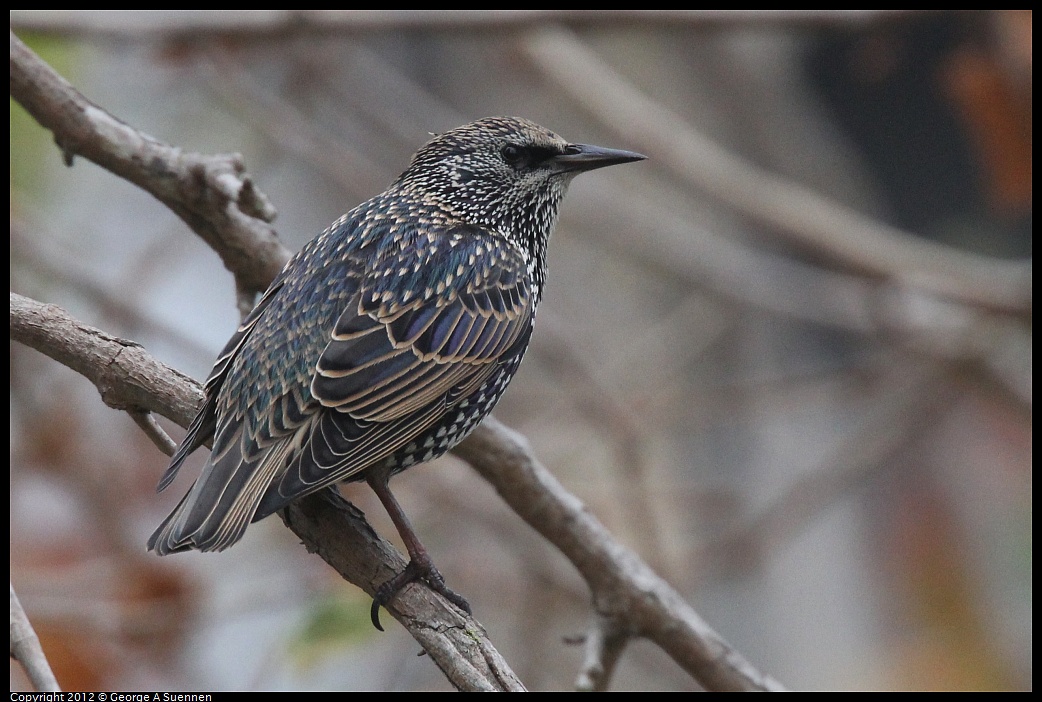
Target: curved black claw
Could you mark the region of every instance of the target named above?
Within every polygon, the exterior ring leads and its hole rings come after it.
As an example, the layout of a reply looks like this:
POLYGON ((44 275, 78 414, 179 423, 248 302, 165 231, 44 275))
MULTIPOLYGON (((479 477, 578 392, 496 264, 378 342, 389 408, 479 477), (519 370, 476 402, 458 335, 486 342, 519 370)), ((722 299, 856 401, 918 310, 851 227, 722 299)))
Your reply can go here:
POLYGON ((419 564, 415 561, 410 561, 404 570, 378 588, 371 609, 371 620, 375 628, 380 631, 384 631, 379 620, 379 611, 381 606, 386 606, 404 586, 412 582, 421 581, 425 582, 431 590, 440 594, 451 603, 469 615, 473 614, 472 609, 466 599, 446 586, 443 575, 431 564, 419 564))
POLYGON ((371 608, 371 620, 375 628, 379 631, 383 632, 384 630, 379 619, 379 612, 381 605, 378 599, 374 598, 371 608))

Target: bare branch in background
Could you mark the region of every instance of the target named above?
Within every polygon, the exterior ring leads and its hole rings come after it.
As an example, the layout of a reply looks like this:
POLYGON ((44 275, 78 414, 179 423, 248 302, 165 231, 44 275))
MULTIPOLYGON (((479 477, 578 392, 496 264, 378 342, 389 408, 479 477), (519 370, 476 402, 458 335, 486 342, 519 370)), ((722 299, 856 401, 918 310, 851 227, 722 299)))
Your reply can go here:
POLYGON ((140 308, 140 300, 126 299, 124 288, 100 283, 88 268, 77 260, 74 252, 54 245, 57 237, 51 229, 34 224, 31 228, 12 213, 10 221, 10 246, 13 269, 12 287, 18 289, 24 271, 30 279, 61 283, 62 287, 97 305, 105 319, 142 333, 169 340, 201 364, 213 362, 213 351, 180 330, 148 314, 140 308))
POLYGON ((681 116, 644 95, 572 34, 564 29, 548 29, 525 36, 520 45, 532 64, 602 124, 694 188, 705 191, 744 214, 787 235, 790 241, 842 266, 972 304, 1017 313, 1031 310, 1031 264, 990 259, 931 242, 868 218, 813 191, 765 171, 718 146, 681 116))
POLYGON ((763 170, 712 142, 682 117, 642 94, 569 31, 551 28, 523 37, 520 46, 533 65, 628 145, 645 152, 687 184, 705 192, 787 237, 793 244, 836 266, 834 271, 757 250, 692 226, 653 202, 628 201, 626 209, 611 206, 620 199, 608 193, 598 207, 589 207, 593 220, 626 218, 631 226, 597 226, 603 237, 628 237, 635 226, 651 233, 642 240, 641 255, 674 271, 695 276, 699 283, 738 301, 767 310, 880 337, 897 338, 910 347, 947 361, 954 359, 974 361, 1005 388, 1017 402, 1031 406, 1031 342, 1019 319, 1032 309, 1032 265, 1030 260, 1011 262, 957 250, 877 222, 808 189, 763 170))
POLYGON ((35 690, 41 692, 60 692, 61 689, 51 669, 38 637, 21 604, 11 583, 10 590, 10 656, 23 666, 35 690))
POLYGON ((158 19, 152 11, 123 11, 115 15, 102 11, 16 11, 11 11, 11 25, 20 29, 117 38, 196 39, 217 34, 260 38, 271 35, 297 34, 303 31, 320 32, 371 32, 416 29, 445 29, 497 30, 522 29, 550 22, 580 25, 668 25, 712 27, 726 25, 753 26, 810 25, 856 27, 910 12, 906 10, 540 10, 259 10, 246 13, 219 11, 184 12, 158 19))
POLYGON ((921 362, 896 370, 874 393, 856 427, 844 435, 820 465, 793 481, 785 492, 750 518, 731 524, 724 532, 702 548, 702 553, 694 559, 709 569, 737 561, 743 568, 761 562, 776 548, 842 498, 863 487, 897 454, 918 439, 931 428, 943 424, 938 416, 954 405, 960 389, 950 381, 951 368, 931 362, 921 362))

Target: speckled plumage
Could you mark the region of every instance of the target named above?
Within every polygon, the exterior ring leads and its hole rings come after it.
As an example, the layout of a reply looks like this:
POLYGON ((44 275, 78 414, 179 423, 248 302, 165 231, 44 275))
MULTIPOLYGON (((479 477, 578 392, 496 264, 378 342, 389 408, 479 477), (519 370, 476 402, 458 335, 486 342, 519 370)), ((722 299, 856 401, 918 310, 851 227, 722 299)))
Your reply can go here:
POLYGON ((171 483, 186 456, 213 436, 213 450, 198 481, 148 541, 159 555, 191 549, 222 550, 239 540, 249 523, 273 513, 295 499, 343 480, 368 480, 379 493, 392 473, 441 455, 465 437, 495 405, 515 373, 528 344, 546 276, 546 248, 568 183, 577 172, 643 158, 639 154, 571 144, 525 119, 499 117, 481 120, 437 136, 418 151, 408 169, 383 193, 348 212, 292 258, 221 353, 206 384, 206 401, 160 482, 160 490, 171 483))

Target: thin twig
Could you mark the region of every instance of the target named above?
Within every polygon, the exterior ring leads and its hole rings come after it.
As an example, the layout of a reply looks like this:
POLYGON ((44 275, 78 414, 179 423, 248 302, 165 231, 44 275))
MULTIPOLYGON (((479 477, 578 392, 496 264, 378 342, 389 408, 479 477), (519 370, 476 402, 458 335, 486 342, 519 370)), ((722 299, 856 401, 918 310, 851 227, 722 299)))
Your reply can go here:
POLYGON ((580 691, 606 691, 615 666, 630 638, 618 625, 618 620, 597 616, 585 635, 583 661, 576 682, 576 689, 580 691))
POLYGON ((176 450, 178 445, 160 426, 151 412, 136 410, 128 410, 128 413, 135 422, 153 442, 161 452, 168 456, 172 456, 176 450))

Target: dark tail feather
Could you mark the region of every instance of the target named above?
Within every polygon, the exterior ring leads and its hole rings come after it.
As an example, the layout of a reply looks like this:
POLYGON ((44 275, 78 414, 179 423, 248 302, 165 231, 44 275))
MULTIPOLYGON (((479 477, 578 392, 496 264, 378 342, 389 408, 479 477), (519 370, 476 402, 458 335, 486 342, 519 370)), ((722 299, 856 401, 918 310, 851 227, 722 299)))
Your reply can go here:
POLYGON ((173 456, 169 465, 157 485, 157 493, 165 490, 174 479, 187 456, 208 441, 213 435, 216 423, 216 416, 209 401, 192 422, 188 432, 173 456))
POLYGON ((218 551, 229 547, 241 539, 256 509, 257 500, 234 500, 232 504, 221 504, 229 500, 214 500, 207 488, 199 485, 202 477, 148 539, 148 549, 154 551, 160 556, 189 550, 218 551))
POLYGON ((154 551, 161 556, 176 552, 193 549, 193 545, 190 540, 184 538, 182 530, 178 528, 177 523, 181 518, 186 508, 185 506, 191 495, 190 490, 175 508, 166 518, 151 536, 147 543, 148 550, 154 551))
POLYGON ((248 525, 253 521, 263 497, 276 482, 275 477, 285 466, 289 442, 273 445, 261 456, 252 461, 244 461, 236 441, 233 450, 229 450, 219 457, 216 464, 208 461, 200 477, 180 502, 149 539, 148 548, 160 555, 194 549, 202 551, 218 551, 229 547, 241 539, 248 525))

